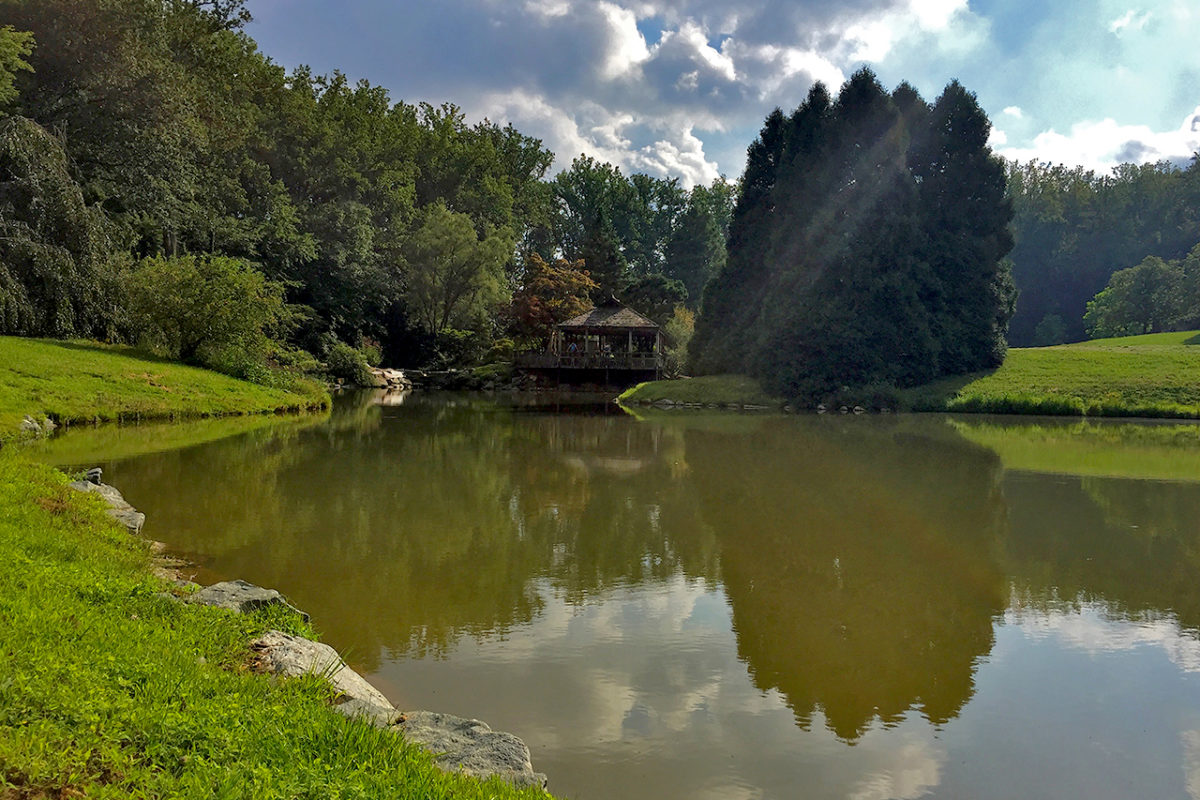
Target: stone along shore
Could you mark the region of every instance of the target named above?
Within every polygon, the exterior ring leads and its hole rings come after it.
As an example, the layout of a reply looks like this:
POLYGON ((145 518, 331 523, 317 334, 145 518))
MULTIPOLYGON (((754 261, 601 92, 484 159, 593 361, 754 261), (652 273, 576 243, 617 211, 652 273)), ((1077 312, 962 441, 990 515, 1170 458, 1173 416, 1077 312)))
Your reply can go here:
MULTIPOLYGON (((330 682, 335 692, 332 711, 393 731, 430 752, 439 767, 484 779, 495 776, 521 787, 547 787, 546 775, 533 771, 529 749, 523 741, 510 733, 494 731, 484 722, 431 711, 398 711, 383 694, 348 666, 338 653, 327 645, 278 631, 270 631, 250 644, 255 669, 284 679, 314 674, 330 682)), ((181 602, 219 607, 240 614, 279 604, 309 620, 307 614, 291 606, 279 592, 235 579, 203 587, 182 578, 179 570, 187 564, 164 555, 167 546, 153 541, 154 573, 172 582, 186 593, 166 595, 181 602)), ((135 535, 140 535, 146 517, 126 501, 117 489, 102 482, 99 468, 88 470, 86 478, 70 484, 73 489, 99 495, 109 507, 108 513, 135 535)))

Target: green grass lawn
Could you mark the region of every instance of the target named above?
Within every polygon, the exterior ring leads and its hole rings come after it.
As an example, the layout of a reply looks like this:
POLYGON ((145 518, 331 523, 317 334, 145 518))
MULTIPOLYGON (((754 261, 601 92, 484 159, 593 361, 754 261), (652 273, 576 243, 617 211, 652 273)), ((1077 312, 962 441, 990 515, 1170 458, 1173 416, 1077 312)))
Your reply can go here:
POLYGON ((986 374, 949 379, 900 393, 902 405, 917 410, 941 410, 966 412, 1200 418, 1200 333, 1192 331, 1098 340, 1052 347, 1012 349, 1001 368, 986 374))
POLYGON ((148 356, 126 348, 79 341, 58 341, 0 337, 0 439, 13 434, 26 414, 40 420, 48 415, 61 425, 137 419, 169 419, 298 410, 328 406, 328 393, 315 384, 298 393, 265 387, 202 369, 148 356))
POLYGON ((299 617, 277 610, 243 617, 207 607, 183 605, 158 595, 165 587, 149 574, 147 546, 105 517, 98 499, 66 488, 67 477, 49 467, 36 465, 14 447, 0 449, 0 796, 6 799, 74 797, 111 798, 146 797, 242 798, 385 798, 403 800, 544 797, 538 789, 519 791, 494 779, 485 783, 439 771, 425 753, 394 734, 338 715, 326 707, 330 689, 317 678, 281 681, 248 671, 248 641, 271 627, 309 634, 299 617))
POLYGON ((631 388, 620 395, 618 401, 627 404, 652 403, 664 400, 670 400, 676 403, 693 403, 725 405, 759 405, 777 407, 783 406, 783 399, 765 393, 755 379, 741 375, 716 375, 686 379, 645 382, 631 388))
MULTIPOLYGON (((944 379, 921 387, 891 392, 890 406, 899 410, 1130 417, 1200 418, 1200 332, 1191 331, 1099 340, 1051 347, 1010 349, 1004 365, 991 372, 944 379)), ((764 394, 756 381, 741 375, 719 375, 686 380, 650 382, 638 385, 620 396, 621 403, 634 404, 669 399, 679 402, 779 405, 781 400, 764 394)), ((847 397, 845 402, 875 409, 875 399, 847 397)))

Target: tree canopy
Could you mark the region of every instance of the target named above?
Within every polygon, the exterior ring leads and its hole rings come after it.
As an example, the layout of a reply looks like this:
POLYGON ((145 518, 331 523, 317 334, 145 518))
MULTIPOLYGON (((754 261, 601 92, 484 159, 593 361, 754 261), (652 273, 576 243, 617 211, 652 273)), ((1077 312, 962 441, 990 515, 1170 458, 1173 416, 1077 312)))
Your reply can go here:
POLYGON ((906 83, 889 95, 865 68, 850 78, 835 98, 819 83, 790 118, 775 110, 750 148, 731 224, 726 267, 709 283, 691 347, 692 366, 699 372, 751 371, 774 391, 815 398, 845 385, 913 385, 944 375, 991 367, 1002 361, 1013 296, 1009 265, 1011 205, 1006 197, 1004 164, 986 146, 990 124, 972 94, 955 82, 930 106, 906 83))

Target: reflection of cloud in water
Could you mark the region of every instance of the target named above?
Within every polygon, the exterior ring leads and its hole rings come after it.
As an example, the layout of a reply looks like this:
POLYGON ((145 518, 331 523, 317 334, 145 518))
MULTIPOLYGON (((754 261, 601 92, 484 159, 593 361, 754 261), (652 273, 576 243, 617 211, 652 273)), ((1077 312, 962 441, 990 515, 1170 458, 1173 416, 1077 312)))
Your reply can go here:
POLYGON ((1200 800, 1200 730, 1189 730, 1181 733, 1181 740, 1183 752, 1183 764, 1185 784, 1189 796, 1195 800, 1200 800))
POLYGON ((908 734, 900 746, 895 746, 887 755, 888 764, 860 780, 854 787, 849 795, 850 800, 913 800, 926 794, 940 783, 942 767, 946 759, 945 752, 927 740, 908 734))
POLYGON ((497 638, 460 637, 449 649, 448 661, 401 660, 383 666, 385 680, 405 694, 396 700, 485 717, 494 726, 514 731, 529 743, 537 766, 552 775, 556 791, 582 798, 584 789, 605 785, 604 796, 670 796, 712 800, 792 797, 799 787, 810 787, 806 796, 825 798, 915 798, 937 787, 946 757, 933 729, 915 711, 887 726, 872 723, 852 748, 837 739, 818 710, 811 730, 800 730, 782 692, 757 690, 738 656, 726 594, 709 582, 677 576, 657 584, 619 587, 575 605, 560 601, 550 580, 535 584, 545 609, 536 619, 497 638), (451 695, 436 693, 447 684, 456 687, 451 695))
POLYGON ((1031 639, 1052 638, 1062 645, 1085 651, 1090 655, 1128 651, 1144 647, 1160 648, 1168 659, 1183 672, 1200 673, 1200 642, 1193 633, 1183 630, 1173 616, 1139 616, 1131 619, 1114 611, 1102 603, 1081 601, 1075 604, 1062 604, 1061 608, 1042 609, 1021 606, 1019 600, 1014 599, 1014 605, 1005 613, 1005 623, 1016 626, 1031 639))

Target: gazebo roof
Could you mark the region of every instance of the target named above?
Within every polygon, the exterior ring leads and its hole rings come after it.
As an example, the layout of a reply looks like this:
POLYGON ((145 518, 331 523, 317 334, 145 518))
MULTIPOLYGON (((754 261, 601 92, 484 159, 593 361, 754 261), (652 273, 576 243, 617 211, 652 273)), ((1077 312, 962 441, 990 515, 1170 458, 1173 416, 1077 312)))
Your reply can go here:
POLYGON ((649 331, 656 330, 660 327, 651 320, 635 311, 610 300, 584 313, 559 324, 558 328, 565 330, 603 329, 642 330, 649 331))

